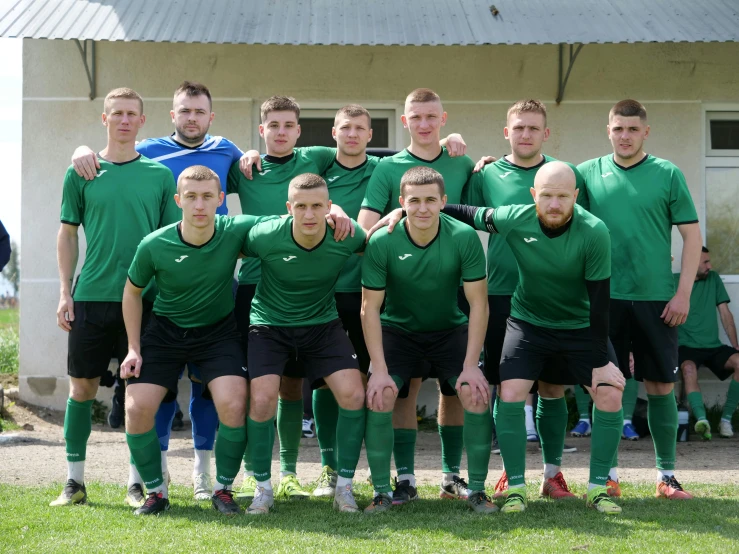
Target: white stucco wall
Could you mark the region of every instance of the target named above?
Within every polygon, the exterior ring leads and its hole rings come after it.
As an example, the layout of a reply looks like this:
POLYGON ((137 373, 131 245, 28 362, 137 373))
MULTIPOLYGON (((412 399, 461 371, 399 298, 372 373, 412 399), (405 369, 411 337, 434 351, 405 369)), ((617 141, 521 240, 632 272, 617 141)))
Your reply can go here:
MULTIPOLYGON (((507 107, 522 96, 547 101, 552 135, 544 151, 574 163, 610 152, 605 130, 608 109, 618 100, 631 96, 647 104, 652 130, 647 151, 675 162, 684 170, 700 215, 704 212, 703 121, 705 104, 721 103, 739 108, 739 45, 731 44, 586 45, 573 69, 563 103, 557 107, 553 101, 557 88, 557 46, 442 47, 318 47, 124 43, 97 44, 97 100, 89 101, 86 77, 76 45, 68 41, 25 40, 23 55, 24 66, 22 231, 23 235, 21 326, 21 396, 32 403, 62 408, 66 398, 66 336, 54 323, 59 290, 55 252, 63 176, 74 147, 83 143, 100 150, 106 141, 100 121, 102 98, 112 88, 129 85, 144 96, 147 122, 139 138, 169 134, 172 129, 168 113, 174 88, 185 78, 205 82, 214 94, 215 120, 211 132, 228 137, 244 149, 254 146, 259 103, 271 94, 290 94, 305 108, 335 108, 352 101, 374 108, 400 108, 407 92, 419 86, 433 87, 441 96, 450 118, 446 130, 464 133, 472 158, 488 153, 498 156, 508 152, 502 134, 507 107)), ((728 285, 735 315, 739 315, 739 285, 728 285)), ((397 126, 397 148, 404 147, 407 138, 397 126)), ((238 214, 238 199, 231 197, 228 207, 238 214)), ((679 268, 680 239, 672 247, 679 268)))

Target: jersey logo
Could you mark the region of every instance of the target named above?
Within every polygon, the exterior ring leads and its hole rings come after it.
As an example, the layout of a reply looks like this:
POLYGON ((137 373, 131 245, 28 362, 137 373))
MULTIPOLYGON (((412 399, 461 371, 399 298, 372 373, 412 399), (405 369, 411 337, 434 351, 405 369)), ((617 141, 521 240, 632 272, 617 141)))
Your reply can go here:
POLYGON ((331 177, 327 179, 329 181, 327 182, 332 182, 340 177, 338 176, 333 176, 335 177, 331 177))
POLYGON ((514 172, 512 171, 508 171, 500 175, 501 178, 505 178, 512 173, 514 172))
POLYGON ((272 169, 267 169, 267 170, 260 172, 259 171, 259 175, 263 176, 270 172, 271 170, 272 169))
POLYGON ((247 367, 243 367, 242 365, 242 371, 247 372, 247 370, 248 372, 247 367))
POLYGON ((107 172, 107 170, 101 170, 97 173, 96 177, 101 177, 103 174, 107 172))
POLYGON ((298 257, 294 256, 288 256, 290 257, 286 257, 282 259, 287 262, 293 259, 295 259, 298 257))
POLYGON ((537 239, 533 237, 529 237, 531 238, 524 238, 524 240, 526 243, 530 243, 536 241, 537 241, 537 239))
POLYGON ((607 176, 613 175, 613 172, 608 172, 604 174, 601 174, 601 177, 604 178, 609 177, 607 176))
POLYGON ((400 260, 404 260, 409 257, 413 255, 411 254, 405 254, 401 256, 398 256, 400 260))
POLYGON ((677 373, 679 369, 679 367, 676 367, 673 373, 677 373))
POLYGON ((357 359, 357 355, 356 354, 352 354, 352 358, 355 359, 357 359))
POLYGON ((180 257, 181 258, 175 260, 175 262, 179 263, 183 261, 184 259, 188 257, 188 255, 184 255, 180 257))

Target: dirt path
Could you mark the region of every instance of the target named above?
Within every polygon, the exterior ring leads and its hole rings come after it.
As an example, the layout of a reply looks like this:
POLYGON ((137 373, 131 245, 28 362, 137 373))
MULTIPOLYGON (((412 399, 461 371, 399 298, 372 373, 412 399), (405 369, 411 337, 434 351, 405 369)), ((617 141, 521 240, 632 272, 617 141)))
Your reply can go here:
MULTIPOLYGON (((0 433, 0 483, 34 485, 63 481, 66 475, 65 451, 63 437, 63 413, 48 410, 15 406, 13 410, 14 419, 20 425, 32 425, 34 429, 0 433), (1 442, 11 434, 20 438, 22 442, 1 442)), ((690 442, 678 444, 678 475, 681 482, 739 484, 739 439, 716 439, 710 443, 690 442)), ((86 475, 88 480, 115 483, 126 483, 128 452, 123 431, 94 424, 87 451, 86 475)), ((622 482, 652 482, 654 478, 654 453, 651 440, 647 438, 634 443, 621 441, 619 471, 622 482)), ((440 478, 440 451, 438 434, 430 432, 423 432, 418 435, 416 462, 416 475, 420 483, 436 483, 440 478)), ((182 484, 189 484, 192 467, 192 444, 189 427, 182 431, 174 432, 170 443, 169 466, 173 481, 182 484)), ((567 443, 578 447, 578 452, 564 455, 565 474, 569 482, 583 484, 588 476, 590 439, 567 438, 567 443)), ((299 478, 306 483, 316 480, 321 470, 319 450, 316 439, 302 439, 298 469, 299 478)), ((537 446, 528 444, 526 479, 541 479, 541 456, 537 446)), ((502 470, 502 460, 498 455, 491 455, 488 484, 492 486, 502 470)), ((359 481, 367 478, 367 462, 363 451, 357 475, 359 481)), ((278 463, 273 463, 273 475, 279 475, 278 463)), ((273 460, 279 460, 276 444, 273 460)))

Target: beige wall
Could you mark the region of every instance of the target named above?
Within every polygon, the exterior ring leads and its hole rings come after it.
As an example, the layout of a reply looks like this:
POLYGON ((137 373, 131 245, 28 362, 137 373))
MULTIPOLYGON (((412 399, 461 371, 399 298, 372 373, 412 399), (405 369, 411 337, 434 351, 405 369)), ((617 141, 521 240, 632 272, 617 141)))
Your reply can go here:
MULTIPOLYGON (((379 108, 399 107, 409 90, 424 85, 439 91, 449 115, 447 130, 462 132, 474 159, 487 152, 498 156, 507 152, 502 132, 507 106, 520 97, 536 97, 548 102, 552 134, 545 152, 576 163, 610 151, 605 134, 606 114, 613 102, 630 96, 647 103, 652 129, 648 152, 674 160, 685 172, 700 215, 703 207, 703 103, 738 103, 739 44, 586 45, 575 64, 562 105, 553 104, 557 88, 557 46, 418 47, 358 47, 254 46, 134 43, 98 43, 97 48, 97 90, 100 97, 116 86, 130 86, 143 94, 148 121, 141 136, 160 136, 172 132, 168 113, 172 91, 183 78, 207 82, 215 98, 213 133, 229 137, 243 149, 251 148, 255 132, 256 109, 263 98, 278 93, 293 95, 306 107, 336 107, 352 100, 379 108)), ((69 41, 26 40, 24 47, 23 164, 23 239, 24 243, 21 328, 21 386, 24 399, 61 408, 65 400, 66 335, 55 326, 54 314, 58 300, 55 246, 63 175, 75 144, 87 144, 98 150, 104 146, 105 134, 100 122, 102 98, 89 102, 87 80, 76 45, 69 41)), ((730 285, 730 294, 739 305, 739 285, 730 285)), ((402 147, 406 138, 399 130, 397 147, 402 147)), ((238 203, 232 198, 228 205, 235 210, 238 203)), ((673 250, 679 261, 678 240, 673 250)))

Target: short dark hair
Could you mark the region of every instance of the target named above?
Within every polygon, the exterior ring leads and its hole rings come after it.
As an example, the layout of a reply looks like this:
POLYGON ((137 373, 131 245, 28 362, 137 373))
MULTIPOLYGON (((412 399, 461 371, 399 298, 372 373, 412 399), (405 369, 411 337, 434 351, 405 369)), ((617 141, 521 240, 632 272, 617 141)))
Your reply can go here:
POLYGON ((614 105, 610 111, 609 116, 609 120, 615 115, 626 117, 631 117, 638 116, 643 123, 647 120, 647 112, 644 106, 638 101, 631 99, 625 99, 614 105))
POLYGON ((523 99, 525 100, 520 100, 515 103, 508 109, 507 116, 507 121, 513 113, 514 114, 518 115, 522 113, 537 113, 543 115, 546 126, 547 114, 546 106, 541 101, 534 99, 523 99))
POLYGON ((362 106, 357 104, 351 104, 342 107, 336 113, 334 122, 335 124, 340 116, 350 117, 351 118, 363 116, 367 116, 369 127, 371 130, 371 118, 370 114, 368 110, 362 106))
POLYGON ((262 123, 266 122, 268 114, 273 111, 291 111, 296 114, 296 119, 299 119, 300 113, 300 108, 297 102, 292 97, 282 96, 272 96, 265 101, 261 106, 260 111, 261 119, 262 123))
POLYGON ((704 253, 708 253, 710 252, 708 248, 704 246, 702 248, 702 252, 704 253))
POLYGON ((205 96, 208 98, 209 104, 212 108, 212 98, 209 89, 201 83, 184 80, 175 91, 174 96, 175 97, 184 92, 188 97, 205 96))
POLYGON ((181 194, 181 185, 185 180, 202 181, 214 181, 217 185, 218 191, 221 192, 221 185, 219 176, 208 167, 200 165, 194 165, 183 170, 180 174, 177 180, 177 193, 181 194))
POLYGON ((295 177, 290 181, 289 186, 288 197, 290 197, 292 191, 301 190, 309 190, 321 188, 325 188, 328 194, 328 189, 326 181, 319 175, 311 173, 305 173, 295 177))
POLYGON ((434 91, 428 88, 417 88, 409 93, 406 99, 406 103, 413 102, 423 103, 430 102, 441 102, 440 96, 434 91))
POLYGON ((400 188, 401 196, 405 196, 406 186, 437 184, 439 190, 440 196, 444 197, 445 191, 445 186, 443 177, 438 171, 426 166, 416 166, 406 171, 401 178, 400 188))

